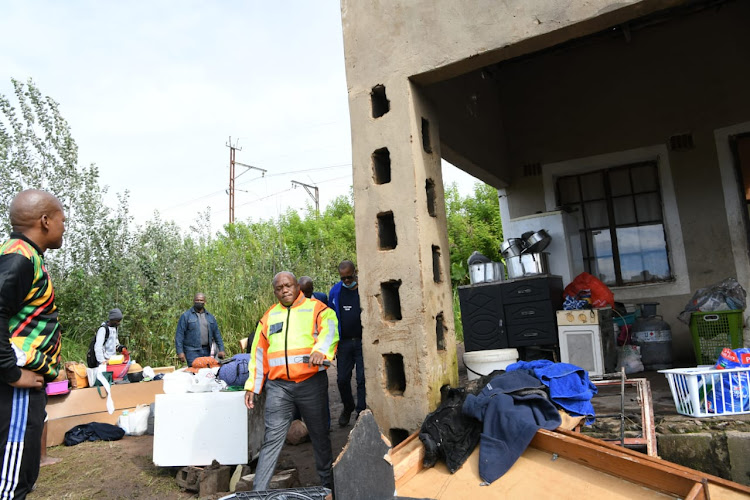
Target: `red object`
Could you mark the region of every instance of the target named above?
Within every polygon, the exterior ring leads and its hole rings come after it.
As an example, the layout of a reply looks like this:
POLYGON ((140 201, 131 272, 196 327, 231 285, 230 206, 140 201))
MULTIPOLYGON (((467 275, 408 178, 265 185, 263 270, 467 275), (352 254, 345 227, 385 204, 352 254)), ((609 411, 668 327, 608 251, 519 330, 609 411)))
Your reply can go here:
POLYGON ((117 364, 107 365, 107 371, 112 372, 113 380, 119 380, 123 379, 126 375, 128 370, 129 365, 126 363, 122 364, 117 364))
POLYGON ((602 281, 587 272, 583 272, 576 277, 572 282, 565 287, 564 291, 564 295, 579 299, 590 294, 590 301, 593 308, 609 307, 614 307, 614 294, 602 281))

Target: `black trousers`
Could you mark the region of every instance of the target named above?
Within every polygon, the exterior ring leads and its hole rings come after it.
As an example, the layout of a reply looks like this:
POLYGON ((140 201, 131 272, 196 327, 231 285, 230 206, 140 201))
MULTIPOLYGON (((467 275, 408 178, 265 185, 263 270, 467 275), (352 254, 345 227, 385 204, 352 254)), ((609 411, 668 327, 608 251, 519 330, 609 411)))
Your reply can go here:
POLYGON ((36 482, 39 472, 42 442, 41 441, 46 411, 47 396, 44 390, 15 388, 0 382, 0 448, 2 455, 0 474, 0 498, 24 499, 36 482))

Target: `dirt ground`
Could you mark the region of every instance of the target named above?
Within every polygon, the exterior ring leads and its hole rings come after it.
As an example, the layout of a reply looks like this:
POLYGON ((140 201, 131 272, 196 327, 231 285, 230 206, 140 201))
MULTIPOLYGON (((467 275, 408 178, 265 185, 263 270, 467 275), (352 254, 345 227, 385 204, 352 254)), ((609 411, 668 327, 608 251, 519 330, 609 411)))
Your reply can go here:
MULTIPOLYGON (((175 476, 180 467, 157 467, 152 463, 153 445, 153 436, 125 436, 121 441, 107 442, 86 442, 73 447, 57 446, 48 449, 48 456, 62 458, 61 462, 41 468, 36 490, 28 497, 35 500, 48 499, 102 500, 119 499, 157 499, 172 500, 198 498, 198 495, 180 489, 175 482, 175 476)), ((331 437, 334 460, 343 448, 355 422, 353 415, 347 427, 338 427, 338 417, 343 408, 336 383, 336 372, 333 366, 328 372, 331 415, 331 437)), ((301 486, 312 486, 320 484, 315 468, 311 442, 294 446, 286 444, 279 459, 294 462, 298 470, 301 486)), ((356 391, 354 380, 351 388, 356 391)), ((220 498, 223 493, 212 498, 220 498)))

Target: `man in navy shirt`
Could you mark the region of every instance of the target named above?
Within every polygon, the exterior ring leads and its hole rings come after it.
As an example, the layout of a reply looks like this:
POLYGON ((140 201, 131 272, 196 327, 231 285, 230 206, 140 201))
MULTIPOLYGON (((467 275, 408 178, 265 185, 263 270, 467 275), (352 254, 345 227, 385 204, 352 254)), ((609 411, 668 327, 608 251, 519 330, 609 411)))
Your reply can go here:
POLYGON ((356 270, 355 265, 350 260, 345 260, 340 263, 338 269, 341 280, 332 287, 329 293, 329 306, 336 312, 339 323, 339 332, 340 336, 337 354, 337 382, 344 408, 339 418, 339 425, 343 427, 349 424, 352 411, 356 411, 357 416, 366 406, 365 381, 362 348, 362 335, 361 312, 356 270), (351 389, 351 382, 352 372, 356 366, 357 400, 355 405, 351 389))
POLYGON ((325 293, 323 292, 314 291, 314 284, 312 279, 308 276, 303 276, 299 278, 298 282, 300 289, 307 298, 313 298, 322 302, 326 305, 329 305, 327 297, 325 293))

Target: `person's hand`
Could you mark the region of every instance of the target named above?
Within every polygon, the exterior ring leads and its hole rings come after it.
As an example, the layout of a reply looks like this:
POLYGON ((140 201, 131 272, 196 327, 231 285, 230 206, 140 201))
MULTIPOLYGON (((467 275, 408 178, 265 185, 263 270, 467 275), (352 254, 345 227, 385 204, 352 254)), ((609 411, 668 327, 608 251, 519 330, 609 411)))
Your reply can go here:
POLYGON ((245 404, 248 409, 253 409, 254 407, 254 398, 255 394, 251 391, 246 391, 245 394, 245 404))
POLYGON ((8 384, 14 387, 21 388, 25 388, 40 389, 43 387, 44 379, 42 375, 36 372, 21 368, 21 377, 15 382, 8 384))
POLYGON ((314 365, 322 365, 325 360, 326 360, 326 356, 320 352, 319 351, 316 351, 312 352, 309 358, 308 366, 311 367, 314 365))
POLYGON ((223 351, 219 351, 217 355, 218 358, 223 359, 225 356, 225 352, 223 351))
POLYGON ((178 355, 178 359, 182 362, 186 362, 186 357, 184 353, 179 353, 178 355))

